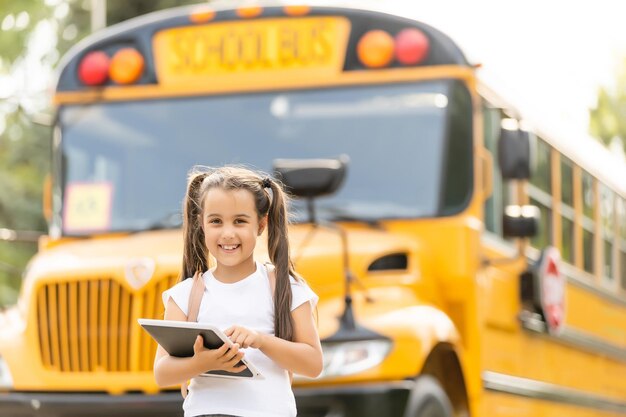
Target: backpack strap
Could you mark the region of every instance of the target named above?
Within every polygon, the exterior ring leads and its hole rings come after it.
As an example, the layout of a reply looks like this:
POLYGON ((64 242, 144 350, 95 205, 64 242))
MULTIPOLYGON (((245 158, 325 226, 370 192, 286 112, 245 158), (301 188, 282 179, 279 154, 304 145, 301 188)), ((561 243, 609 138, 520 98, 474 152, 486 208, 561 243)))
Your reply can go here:
MULTIPOLYGON (((198 270, 193 277, 193 282, 189 297, 187 321, 196 322, 199 313, 199 309, 204 292, 205 287, 203 278, 203 274, 198 270)), ((180 389, 182 397, 186 398, 188 391, 188 387, 189 381, 184 381, 181 385, 180 389)))
POLYGON ((189 296, 188 309, 187 321, 196 322, 198 317, 199 312, 199 308, 201 303, 204 292, 205 286, 201 271, 197 271, 194 275, 193 280, 191 291, 189 296))

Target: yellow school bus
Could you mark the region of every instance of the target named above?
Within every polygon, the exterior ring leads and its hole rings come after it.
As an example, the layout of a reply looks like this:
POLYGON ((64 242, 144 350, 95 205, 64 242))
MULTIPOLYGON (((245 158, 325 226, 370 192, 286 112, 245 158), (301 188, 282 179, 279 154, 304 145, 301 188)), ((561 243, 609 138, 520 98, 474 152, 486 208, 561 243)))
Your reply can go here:
POLYGON ((176 386, 161 391, 154 382, 152 366, 156 345, 137 324, 137 318, 162 318, 161 292, 177 282, 182 259, 181 206, 188 169, 194 165, 244 164, 279 175, 294 196, 290 235, 295 266, 320 297, 317 318, 325 355, 324 371, 318 379, 294 379, 299 416, 626 416, 626 167, 594 142, 558 135, 524 118, 523 110, 509 105, 480 79, 480 71, 447 35, 409 15, 367 9, 314 5, 234 5, 224 8, 206 5, 157 12, 113 26, 79 43, 62 61, 54 98, 58 108, 53 140, 53 169, 47 192, 49 232, 26 270, 18 304, 0 313, 0 416, 122 415, 145 416, 181 415, 181 397, 176 386))

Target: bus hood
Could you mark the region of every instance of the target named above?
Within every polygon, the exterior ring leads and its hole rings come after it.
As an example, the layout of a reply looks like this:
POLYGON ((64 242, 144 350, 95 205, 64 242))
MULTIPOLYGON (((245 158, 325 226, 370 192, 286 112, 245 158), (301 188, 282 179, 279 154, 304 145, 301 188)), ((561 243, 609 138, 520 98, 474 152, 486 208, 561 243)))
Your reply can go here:
MULTIPOLYGON (((178 274, 181 268, 183 244, 181 230, 162 230, 134 234, 104 235, 88 239, 68 239, 53 243, 33 258, 25 274, 28 281, 46 279, 53 275, 57 279, 64 276, 68 278, 85 273, 91 275, 100 271, 122 274, 128 266, 142 260, 154 262, 155 268, 153 275, 178 274)), ((291 226, 289 233, 292 259, 298 272, 322 295, 330 289, 343 287, 343 251, 341 237, 338 231, 304 224, 291 226)), ((345 226, 351 271, 360 279, 369 273, 381 274, 385 271, 397 272, 410 268, 419 243, 409 237, 365 226, 350 225, 345 226)), ((267 233, 261 236, 255 254, 256 260, 269 261, 265 241, 267 233)))
MULTIPOLYGON (((70 282, 86 279, 101 279, 108 276, 133 293, 140 293, 144 289, 154 285, 165 288, 177 282, 182 260, 182 234, 180 230, 164 230, 132 234, 102 236, 92 239, 70 240, 54 244, 34 257, 26 274, 22 296, 28 297, 34 287, 47 283, 70 282)), ((405 235, 372 228, 364 225, 350 224, 345 226, 350 268, 357 282, 353 285, 356 309, 363 310, 363 315, 379 314, 383 304, 391 308, 396 307, 407 296, 406 305, 415 303, 416 285, 425 285, 421 278, 424 273, 424 257, 418 241, 405 235), (396 298, 397 302, 373 304, 374 310, 366 306, 369 296, 396 298), (418 259, 418 253, 422 253, 422 259, 418 259)), ((320 317, 328 315, 336 316, 342 311, 345 292, 344 252, 341 236, 336 230, 304 224, 290 226, 291 256, 298 272, 320 297, 319 311, 320 317)), ((269 261, 264 234, 259 242, 255 256, 259 261, 269 261)))

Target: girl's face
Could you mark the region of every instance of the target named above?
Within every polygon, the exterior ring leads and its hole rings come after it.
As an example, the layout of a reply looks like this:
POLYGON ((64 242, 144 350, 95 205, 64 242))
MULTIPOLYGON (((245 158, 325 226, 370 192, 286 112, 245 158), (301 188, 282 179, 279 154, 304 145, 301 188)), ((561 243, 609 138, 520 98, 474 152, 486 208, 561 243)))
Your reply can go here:
POLYGON ((221 188, 211 188, 207 193, 204 203, 202 223, 205 237, 205 245, 217 261, 216 273, 223 279, 235 280, 244 278, 255 271, 253 252, 256 244, 257 238, 262 232, 266 224, 266 218, 259 220, 256 210, 253 193, 245 189, 235 190, 225 190, 221 188))

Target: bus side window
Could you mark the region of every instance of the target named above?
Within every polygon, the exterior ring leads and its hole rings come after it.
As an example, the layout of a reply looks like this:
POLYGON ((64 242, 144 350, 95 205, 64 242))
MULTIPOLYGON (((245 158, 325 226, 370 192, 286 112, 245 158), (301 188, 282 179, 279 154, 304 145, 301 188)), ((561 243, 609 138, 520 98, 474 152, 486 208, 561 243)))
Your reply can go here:
POLYGON ((484 145, 491 154, 494 162, 492 174, 493 186, 492 195, 486 200, 484 208, 484 221, 486 230, 502 237, 502 219, 505 205, 511 204, 510 191, 510 185, 503 181, 498 164, 497 152, 498 140, 500 133, 500 127, 503 116, 500 108, 495 108, 485 101, 483 101, 483 121, 484 145))
POLYGON ((449 105, 450 111, 448 125, 449 137, 454 139, 449 141, 446 159, 446 169, 443 202, 441 210, 443 215, 458 213, 468 204, 473 181, 473 161, 466 155, 472 155, 472 105, 470 93, 464 85, 458 82, 453 84, 449 93, 451 101, 449 105))
POLYGON ((614 192, 604 184, 600 184, 600 201, 601 227, 603 256, 602 269, 602 276, 604 280, 609 282, 613 289, 614 277, 614 235, 614 225, 615 203, 614 192))
POLYGON ((596 191, 594 185, 594 179, 591 174, 583 170, 582 173, 582 209, 583 219, 582 223, 583 251, 583 269, 589 273, 594 274, 594 259, 595 223, 595 205, 596 191))
POLYGON ((620 198, 617 202, 617 215, 618 223, 620 226, 619 231, 615 231, 620 234, 616 241, 618 242, 619 250, 619 266, 621 281, 622 290, 626 291, 626 200, 620 198))
POLYGON ((562 259, 570 264, 574 265, 575 261, 575 254, 574 241, 575 237, 574 230, 575 218, 573 165, 571 160, 560 154, 561 195, 560 213, 561 215, 561 253, 562 259))
POLYGON ((530 199, 529 204, 537 206, 540 210, 541 214, 541 218, 539 228, 539 233, 531 239, 531 245, 540 250, 554 243, 552 232, 552 213, 553 209, 552 198, 552 188, 551 183, 552 179, 551 148, 545 141, 531 133, 531 141, 535 141, 536 157, 536 166, 531 175, 530 183, 528 185, 528 192, 530 199))

